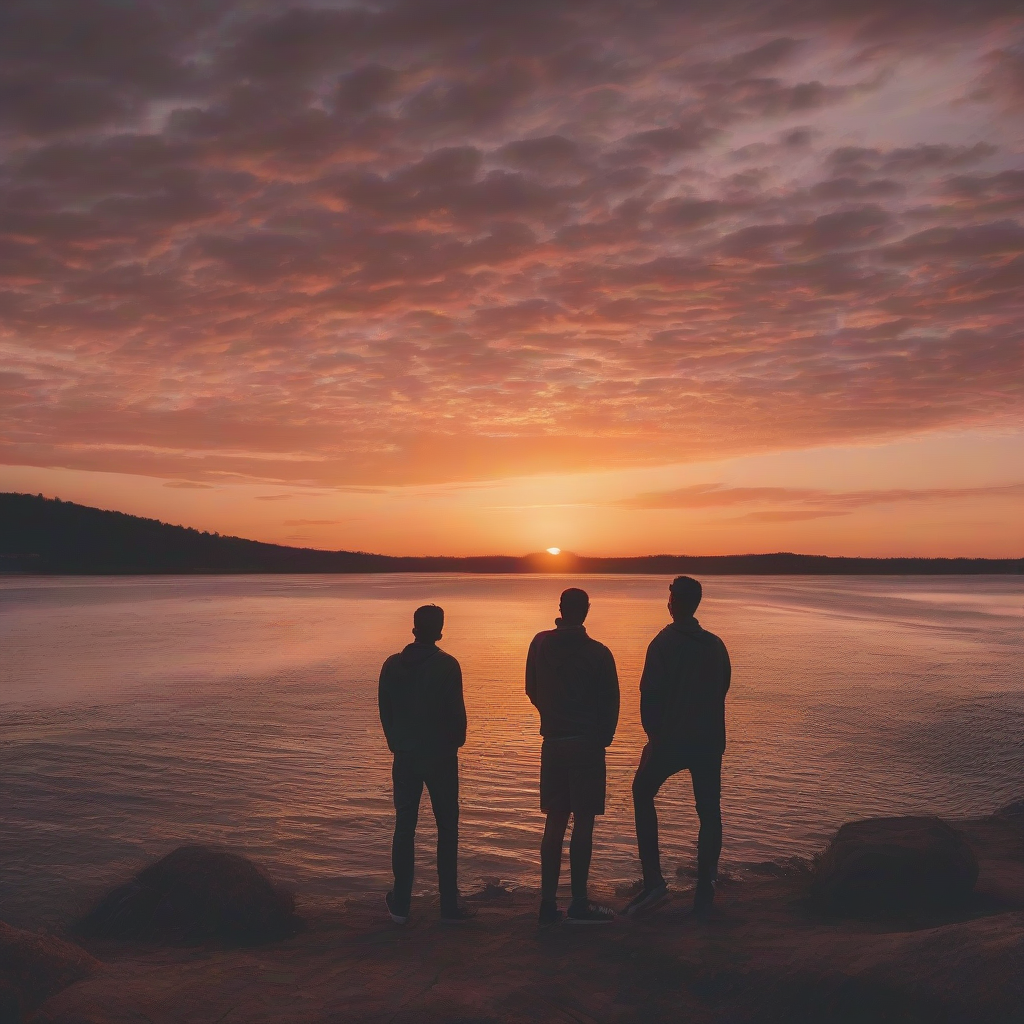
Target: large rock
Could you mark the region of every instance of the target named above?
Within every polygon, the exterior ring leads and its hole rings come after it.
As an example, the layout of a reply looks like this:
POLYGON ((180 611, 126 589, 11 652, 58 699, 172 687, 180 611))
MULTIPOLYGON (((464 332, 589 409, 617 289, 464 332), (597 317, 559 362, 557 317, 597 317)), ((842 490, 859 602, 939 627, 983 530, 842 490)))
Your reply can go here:
POLYGON ((870 818, 843 825, 817 861, 812 874, 811 895, 817 906, 829 912, 852 916, 875 917, 911 911, 947 908, 962 904, 970 897, 979 874, 979 866, 974 853, 961 833, 936 817, 870 818))
POLYGON ((1020 799, 998 810, 995 815, 996 818, 1024 828, 1024 799, 1020 799))
POLYGON ((77 946, 48 935, 41 935, 15 928, 0 921, 0 1024, 14 1024, 24 1018, 41 1002, 61 989, 82 979, 100 968, 100 964, 92 956, 77 946))
POLYGON ((185 845, 143 870, 130 882, 112 891, 78 924, 83 933, 94 937, 190 943, 214 939, 245 945, 275 940, 295 933, 300 927, 292 895, 271 882, 263 871, 246 858, 222 849, 185 845))

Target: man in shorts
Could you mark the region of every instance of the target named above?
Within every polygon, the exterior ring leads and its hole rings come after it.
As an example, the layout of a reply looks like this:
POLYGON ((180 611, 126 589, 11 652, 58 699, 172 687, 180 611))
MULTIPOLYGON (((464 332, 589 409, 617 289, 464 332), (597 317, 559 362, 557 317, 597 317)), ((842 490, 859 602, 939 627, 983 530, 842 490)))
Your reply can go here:
POLYGON ((624 911, 630 915, 649 910, 667 898, 667 886, 661 871, 655 796, 668 778, 684 770, 689 770, 700 825, 698 837, 698 877, 693 909, 705 914, 713 905, 722 840, 721 793, 721 766, 726 743, 725 700, 731 681, 730 660, 724 642, 714 634, 702 628, 694 615, 703 594, 699 581, 682 575, 671 583, 668 607, 673 620, 650 642, 640 685, 642 725, 648 737, 632 786, 638 847, 643 873, 643 888, 624 911))
POLYGON ((573 819, 570 855, 572 901, 564 920, 570 924, 605 924, 614 921, 612 910, 589 902, 588 885, 595 817, 604 813, 606 781, 605 748, 612 742, 619 717, 619 689, 615 663, 609 649, 589 636, 583 623, 589 611, 589 597, 584 590, 570 588, 562 593, 556 629, 538 633, 530 645, 526 670, 526 694, 540 713, 542 744, 540 792, 542 810, 547 816, 541 848, 542 882, 540 924, 554 924, 563 918, 556 904, 564 837, 571 815, 573 819))

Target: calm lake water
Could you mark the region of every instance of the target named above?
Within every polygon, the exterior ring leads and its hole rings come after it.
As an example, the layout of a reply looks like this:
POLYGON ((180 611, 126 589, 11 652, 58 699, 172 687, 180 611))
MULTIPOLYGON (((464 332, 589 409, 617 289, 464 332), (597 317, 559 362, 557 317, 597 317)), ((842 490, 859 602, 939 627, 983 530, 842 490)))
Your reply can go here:
MULTIPOLYGON (((666 577, 492 577, 395 575, 0 579, 0 917, 14 923, 60 925, 108 887, 182 842, 226 843, 257 859, 304 894, 333 895, 387 887, 391 822, 389 757, 376 716, 376 681, 381 661, 408 642, 413 607, 434 600, 447 610, 443 647, 462 661, 470 726, 463 758, 461 883, 468 889, 484 876, 537 885, 540 826, 537 787, 540 742, 537 715, 523 693, 524 656, 533 633, 551 626, 561 589, 581 584, 593 597, 588 629, 616 655, 623 697, 620 727, 609 753, 609 813, 598 822, 593 878, 616 883, 637 877, 629 786, 642 743, 637 684, 646 645, 666 621, 666 577)), ((725 868, 813 852, 844 820, 867 815, 933 812, 952 816, 985 813, 1024 795, 1024 579, 1019 577, 787 578, 710 577, 698 618, 728 643, 734 666, 724 784, 725 868)), ((685 872, 693 866, 696 822, 686 775, 670 781, 659 799, 664 865, 685 872)), ((420 828, 417 888, 433 892, 433 826, 425 795, 420 828)))

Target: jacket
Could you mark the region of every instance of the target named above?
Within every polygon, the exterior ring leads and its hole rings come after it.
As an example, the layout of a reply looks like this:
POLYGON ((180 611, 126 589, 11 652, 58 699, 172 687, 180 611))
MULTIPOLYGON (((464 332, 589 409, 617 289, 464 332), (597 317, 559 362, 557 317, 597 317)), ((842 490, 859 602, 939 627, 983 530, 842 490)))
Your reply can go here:
POLYGON ((460 665, 456 659, 432 644, 414 642, 384 662, 379 679, 378 698, 380 719, 389 748, 393 752, 433 753, 460 747, 465 744, 467 724, 460 665))
POLYGON ((541 715, 541 735, 546 738, 587 737, 606 747, 611 744, 617 724, 619 711, 619 686, 614 659, 608 647, 589 637, 584 626, 564 627, 560 619, 555 621, 558 628, 537 634, 530 645, 526 669, 526 693, 541 715))
POLYGON ((642 725, 653 745, 673 749, 685 754, 722 754, 726 748, 725 697, 731 682, 731 665, 725 644, 714 634, 701 628, 697 620, 692 617, 666 626, 649 644, 640 686, 642 725))

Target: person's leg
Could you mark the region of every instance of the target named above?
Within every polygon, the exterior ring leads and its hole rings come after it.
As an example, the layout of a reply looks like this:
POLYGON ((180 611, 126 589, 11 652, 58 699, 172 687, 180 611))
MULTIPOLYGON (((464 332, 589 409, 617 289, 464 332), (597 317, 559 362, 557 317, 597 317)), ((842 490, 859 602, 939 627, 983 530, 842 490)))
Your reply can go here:
POLYGON ((407 914, 411 898, 415 867, 415 834, 423 783, 419 767, 409 755, 396 754, 393 763, 393 796, 396 815, 392 849, 392 866, 394 875, 393 908, 400 914, 407 914))
POLYGON ((457 879, 459 802, 458 754, 453 750, 442 755, 432 762, 425 777, 437 829, 437 869, 442 912, 453 909, 457 906, 459 893, 457 879))
POLYGON ((649 743, 644 748, 632 786, 638 852, 641 861, 645 890, 665 883, 661 872, 657 814, 655 806, 655 798, 665 780, 673 773, 673 766, 665 757, 654 752, 649 743))
POLYGON ((570 816, 570 811, 554 810, 547 813, 541 848, 541 897, 543 903, 556 902, 565 832, 570 816))
POLYGON ((700 823, 698 838, 698 884, 714 882, 717 878, 718 866, 722 845, 721 788, 721 755, 696 759, 690 767, 696 809, 700 823))
POLYGON ((540 806, 546 816, 544 833, 541 844, 541 918, 550 921, 556 913, 556 902, 565 832, 571 812, 570 781, 564 741, 553 741, 545 738, 541 748, 540 806))
POLYGON ((588 879, 592 853, 595 816, 573 813, 573 829, 570 842, 570 861, 572 902, 578 904, 588 902, 588 879))

